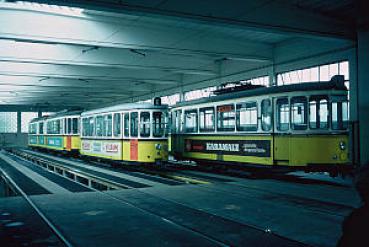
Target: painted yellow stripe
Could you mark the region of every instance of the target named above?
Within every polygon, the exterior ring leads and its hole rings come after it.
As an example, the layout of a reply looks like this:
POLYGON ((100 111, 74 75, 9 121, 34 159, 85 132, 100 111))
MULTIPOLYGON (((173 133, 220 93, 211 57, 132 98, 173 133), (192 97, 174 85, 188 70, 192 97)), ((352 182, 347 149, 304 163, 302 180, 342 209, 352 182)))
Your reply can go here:
POLYGON ((187 177, 178 176, 174 175, 169 175, 168 177, 178 180, 188 183, 195 184, 210 184, 210 182, 196 179, 191 178, 187 177))

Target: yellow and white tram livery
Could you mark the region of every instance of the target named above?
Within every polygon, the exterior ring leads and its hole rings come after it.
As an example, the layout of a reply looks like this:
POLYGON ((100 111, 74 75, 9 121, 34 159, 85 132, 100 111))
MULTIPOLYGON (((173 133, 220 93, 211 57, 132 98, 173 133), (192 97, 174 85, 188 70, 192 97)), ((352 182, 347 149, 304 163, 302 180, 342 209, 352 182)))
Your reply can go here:
POLYGON ((267 167, 284 167, 296 169, 329 171, 349 167, 348 146, 348 110, 347 91, 342 78, 336 77, 335 81, 297 84, 274 87, 265 87, 229 93, 220 94, 212 97, 178 104, 171 110, 172 124, 171 144, 173 156, 177 159, 194 160, 199 162, 208 163, 236 164, 244 166, 267 167))
POLYGON ((34 119, 30 122, 28 140, 28 145, 31 147, 69 152, 74 153, 78 153, 80 145, 80 136, 79 130, 80 122, 80 111, 72 111, 68 112, 62 112, 54 114, 50 116, 42 117, 34 119))
POLYGON ((81 114, 82 124, 81 141, 80 154, 88 156, 127 162, 140 163, 160 163, 167 160, 168 156, 168 138, 167 131, 168 107, 164 105, 155 105, 147 103, 134 104, 123 104, 84 112, 81 114))

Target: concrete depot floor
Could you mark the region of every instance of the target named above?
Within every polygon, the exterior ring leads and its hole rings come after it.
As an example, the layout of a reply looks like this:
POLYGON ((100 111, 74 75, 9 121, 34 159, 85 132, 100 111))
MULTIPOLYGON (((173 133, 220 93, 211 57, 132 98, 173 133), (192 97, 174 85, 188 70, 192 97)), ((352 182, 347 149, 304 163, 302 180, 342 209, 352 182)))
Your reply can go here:
POLYGON ((324 186, 304 185, 299 187, 300 192, 296 191, 298 186, 274 181, 245 181, 240 182, 203 185, 165 186, 115 191, 108 192, 119 200, 109 198, 102 194, 93 192, 62 195, 46 195, 32 196, 33 200, 60 229, 78 246, 116 246, 123 242, 127 246, 159 246, 215 246, 224 244, 232 246, 295 246, 295 243, 285 240, 284 238, 314 246, 334 246, 341 233, 341 223, 346 215, 352 210, 353 204, 357 198, 351 189, 345 188, 340 192, 335 188, 324 186), (268 232, 274 233, 283 238, 274 238, 268 237, 268 232), (342 198, 346 198, 351 203, 344 203, 342 198), (325 197, 325 194, 331 194, 331 198, 325 197), (267 185, 268 191, 262 188, 267 185), (252 184, 252 188, 248 188, 248 184, 252 184))
MULTIPOLYGON (((355 191, 348 186, 321 183, 308 180, 303 182, 295 182, 272 179, 252 179, 231 177, 227 182, 217 182, 193 185, 186 184, 173 186, 151 182, 149 187, 110 191, 105 193, 95 192, 55 193, 29 196, 32 200, 75 246, 274 246, 334 246, 341 235, 341 224, 345 216, 349 214, 353 208, 359 205, 359 199, 355 191)), ((4 210, 5 205, 9 209, 15 198, 0 198, 0 210, 4 210)), ((125 178, 148 184, 148 181, 124 174, 125 178)))

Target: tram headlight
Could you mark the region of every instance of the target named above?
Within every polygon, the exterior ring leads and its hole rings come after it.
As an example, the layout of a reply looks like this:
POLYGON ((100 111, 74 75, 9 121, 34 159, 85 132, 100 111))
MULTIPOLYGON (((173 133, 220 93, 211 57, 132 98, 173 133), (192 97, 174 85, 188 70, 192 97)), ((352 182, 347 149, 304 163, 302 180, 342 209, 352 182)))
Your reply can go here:
POLYGON ((343 141, 342 140, 339 144, 339 148, 342 150, 345 150, 346 148, 346 143, 343 141))
POLYGON ((162 149, 162 145, 160 144, 156 144, 155 146, 156 150, 161 150, 162 149))

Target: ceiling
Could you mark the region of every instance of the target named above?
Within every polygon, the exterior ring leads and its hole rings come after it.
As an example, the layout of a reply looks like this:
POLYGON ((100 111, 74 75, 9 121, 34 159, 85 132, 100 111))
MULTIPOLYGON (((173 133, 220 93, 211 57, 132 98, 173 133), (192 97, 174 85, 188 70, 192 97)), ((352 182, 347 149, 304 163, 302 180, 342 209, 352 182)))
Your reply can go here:
POLYGON ((227 75, 240 75, 239 79, 249 79, 241 77, 241 71, 249 71, 273 65, 279 48, 302 42, 317 42, 326 48, 346 45, 355 39, 355 7, 352 1, 322 1, 282 0, 248 1, 236 0, 216 4, 211 0, 203 1, 146 0, 136 1, 79 1, 32 1, 28 2, 0 1, 0 105, 18 105, 80 107, 88 108, 120 102, 128 102, 176 92, 181 88, 194 89, 205 85, 218 85, 224 82, 227 75), (67 8, 44 4, 68 4, 67 8))

